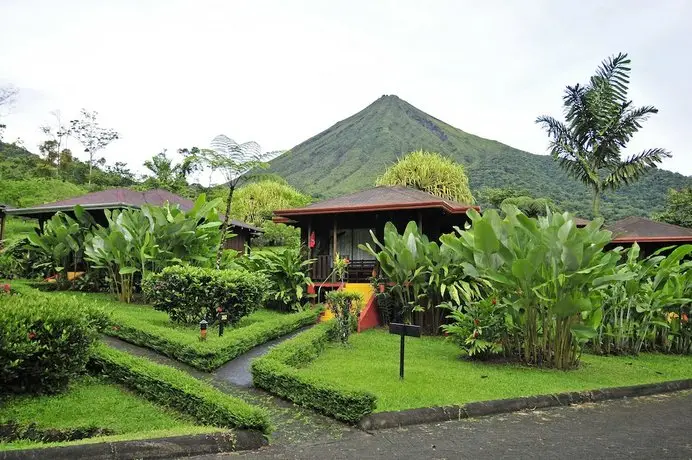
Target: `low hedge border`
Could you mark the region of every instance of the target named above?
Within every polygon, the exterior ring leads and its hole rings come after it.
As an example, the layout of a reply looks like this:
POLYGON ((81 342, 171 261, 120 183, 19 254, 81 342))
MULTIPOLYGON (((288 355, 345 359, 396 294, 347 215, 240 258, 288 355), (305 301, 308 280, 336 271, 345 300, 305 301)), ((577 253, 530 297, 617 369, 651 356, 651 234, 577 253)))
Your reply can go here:
POLYGON ((206 383, 195 378, 180 370, 152 362, 144 358, 134 356, 100 343, 95 349, 89 364, 90 370, 104 375, 138 393, 150 401, 171 407, 192 416, 200 423, 215 426, 257 430, 268 435, 272 431, 268 414, 263 409, 253 406, 238 398, 225 394, 206 383))
POLYGON ((322 309, 315 308, 296 313, 287 314, 271 320, 254 323, 247 326, 227 330, 223 341, 212 342, 182 343, 161 335, 159 330, 151 331, 129 325, 122 319, 114 320, 113 324, 105 330, 106 334, 116 337, 133 344, 149 348, 203 371, 209 372, 214 370, 229 361, 257 346, 292 332, 304 326, 315 323, 322 309))
POLYGON ((311 408, 342 421, 356 423, 376 408, 376 397, 369 392, 347 390, 326 382, 302 375, 297 369, 298 366, 304 365, 315 359, 322 351, 327 343, 334 338, 336 325, 333 320, 320 324, 277 346, 264 356, 253 361, 251 369, 255 386, 292 401, 299 405, 311 408))
POLYGON ((53 447, 46 447, 5 451, 0 452, 0 460, 67 460, 143 458, 151 459, 156 458, 180 458, 199 455, 255 449, 267 445, 267 439, 260 433, 255 431, 235 430, 236 431, 206 434, 177 436, 149 439, 141 439, 103 442, 53 447))
POLYGON ((659 394, 692 389, 692 379, 680 380, 621 387, 608 388, 586 391, 579 391, 496 400, 473 402, 461 405, 454 405, 412 409, 399 411, 383 412, 367 415, 358 422, 358 427, 366 431, 399 427, 420 424, 460 420, 470 418, 511 412, 594 402, 659 394))

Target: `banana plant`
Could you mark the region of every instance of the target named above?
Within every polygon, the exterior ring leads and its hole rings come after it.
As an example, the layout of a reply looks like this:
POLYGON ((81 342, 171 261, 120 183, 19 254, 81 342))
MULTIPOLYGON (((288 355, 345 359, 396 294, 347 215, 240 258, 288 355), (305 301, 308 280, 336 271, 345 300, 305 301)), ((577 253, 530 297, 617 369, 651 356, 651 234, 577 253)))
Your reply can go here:
POLYGON ((247 257, 237 259, 234 263, 252 272, 264 273, 271 282, 271 288, 269 294, 270 302, 280 309, 285 310, 302 311, 308 297, 307 288, 312 282, 309 273, 310 267, 317 259, 304 259, 298 249, 287 249, 275 252, 254 253, 247 257))
POLYGON ((490 282, 498 294, 499 300, 507 309, 508 323, 517 336, 508 342, 518 344, 524 361, 565 369, 577 365, 583 344, 596 334, 596 328, 600 321, 598 307, 592 291, 608 284, 604 282, 598 285, 596 281, 611 273, 620 255, 615 252, 604 252, 603 248, 610 240, 610 232, 600 230, 602 220, 595 220, 584 228, 577 228, 572 215, 566 214, 555 214, 547 210, 546 216, 535 219, 525 216, 515 206, 507 205, 503 207, 504 219, 493 209, 482 216, 473 209, 468 212, 472 228, 441 237, 442 244, 458 254, 467 274, 490 282))
POLYGON ((60 211, 44 224, 43 230, 39 233, 31 233, 28 237, 29 242, 51 259, 51 268, 58 276, 59 280, 67 279, 65 273, 71 267, 75 272, 82 255, 84 241, 89 230, 94 224, 93 218, 81 206, 74 206, 75 219, 60 211))

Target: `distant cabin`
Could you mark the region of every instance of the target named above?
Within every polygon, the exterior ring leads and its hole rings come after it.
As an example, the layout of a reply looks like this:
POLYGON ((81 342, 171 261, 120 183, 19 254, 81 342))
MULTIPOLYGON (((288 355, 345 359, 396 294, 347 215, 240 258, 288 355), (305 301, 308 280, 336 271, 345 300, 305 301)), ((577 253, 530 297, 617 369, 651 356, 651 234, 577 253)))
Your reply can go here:
MULTIPOLYGON (((39 228, 43 229, 43 224, 59 211, 74 216, 73 208, 78 205, 84 208, 100 225, 107 225, 104 210, 127 209, 139 209, 145 204, 157 206, 162 206, 167 203, 179 205, 181 209, 186 211, 194 207, 194 202, 165 190, 160 189, 145 191, 137 191, 125 188, 118 188, 89 193, 68 199, 26 208, 0 208, 0 219, 5 215, 18 217, 29 218, 38 220, 39 228)), ((237 220, 231 220, 229 230, 234 236, 226 240, 224 247, 242 252, 246 244, 250 245, 252 238, 260 235, 263 231, 259 228, 237 220)), ((0 242, 4 236, 4 218, 0 222, 0 242)))

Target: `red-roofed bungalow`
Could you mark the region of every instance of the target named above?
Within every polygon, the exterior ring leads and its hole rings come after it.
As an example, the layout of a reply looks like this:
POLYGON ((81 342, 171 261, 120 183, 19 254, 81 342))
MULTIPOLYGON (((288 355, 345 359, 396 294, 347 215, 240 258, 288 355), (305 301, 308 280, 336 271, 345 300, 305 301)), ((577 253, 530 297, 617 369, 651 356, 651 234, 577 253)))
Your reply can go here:
MULTIPOLYGON (((125 188, 118 188, 94 192, 64 200, 38 205, 28 208, 8 208, 4 210, 5 215, 37 219, 40 227, 56 213, 60 211, 73 215, 73 209, 77 204, 90 213, 99 224, 106 225, 104 210, 124 209, 128 208, 138 209, 145 205, 163 206, 167 203, 179 205, 182 210, 188 210, 195 206, 193 202, 168 191, 159 189, 146 191, 137 191, 125 188)), ((261 229, 237 220, 230 220, 230 230, 235 236, 227 240, 225 244, 226 248, 242 251, 246 243, 250 243, 251 238, 262 233, 261 229)), ((0 234, 0 242, 4 235, 0 234)))

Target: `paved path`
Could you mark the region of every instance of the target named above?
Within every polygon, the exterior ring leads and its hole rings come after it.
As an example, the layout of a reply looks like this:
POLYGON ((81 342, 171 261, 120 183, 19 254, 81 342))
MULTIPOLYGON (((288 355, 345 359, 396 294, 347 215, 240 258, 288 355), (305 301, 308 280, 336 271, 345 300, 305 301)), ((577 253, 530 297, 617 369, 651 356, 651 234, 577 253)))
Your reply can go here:
POLYGON ((237 457, 251 459, 389 459, 501 459, 692 459, 692 392, 665 395, 508 414, 469 420, 378 431, 371 434, 363 432, 349 432, 336 442, 319 440, 295 445, 272 445, 261 450, 242 453, 196 457, 197 460, 231 460, 237 457))
POLYGON ((183 370, 197 378, 208 382, 223 392, 264 408, 268 411, 275 429, 271 436, 271 442, 286 445, 311 441, 332 442, 358 430, 330 418, 276 397, 259 389, 251 387, 250 363, 253 358, 263 355, 273 346, 291 338, 302 330, 297 331, 258 347, 236 358, 212 373, 207 373, 160 354, 153 350, 128 343, 114 337, 104 336, 103 340, 109 345, 137 356, 145 357, 159 363, 183 370))
POLYGON ((265 354, 274 346, 282 342, 292 338, 311 327, 307 326, 291 333, 251 349, 249 352, 237 357, 214 371, 213 375, 215 379, 225 381, 241 387, 249 388, 252 387, 251 361, 256 358, 265 354))

